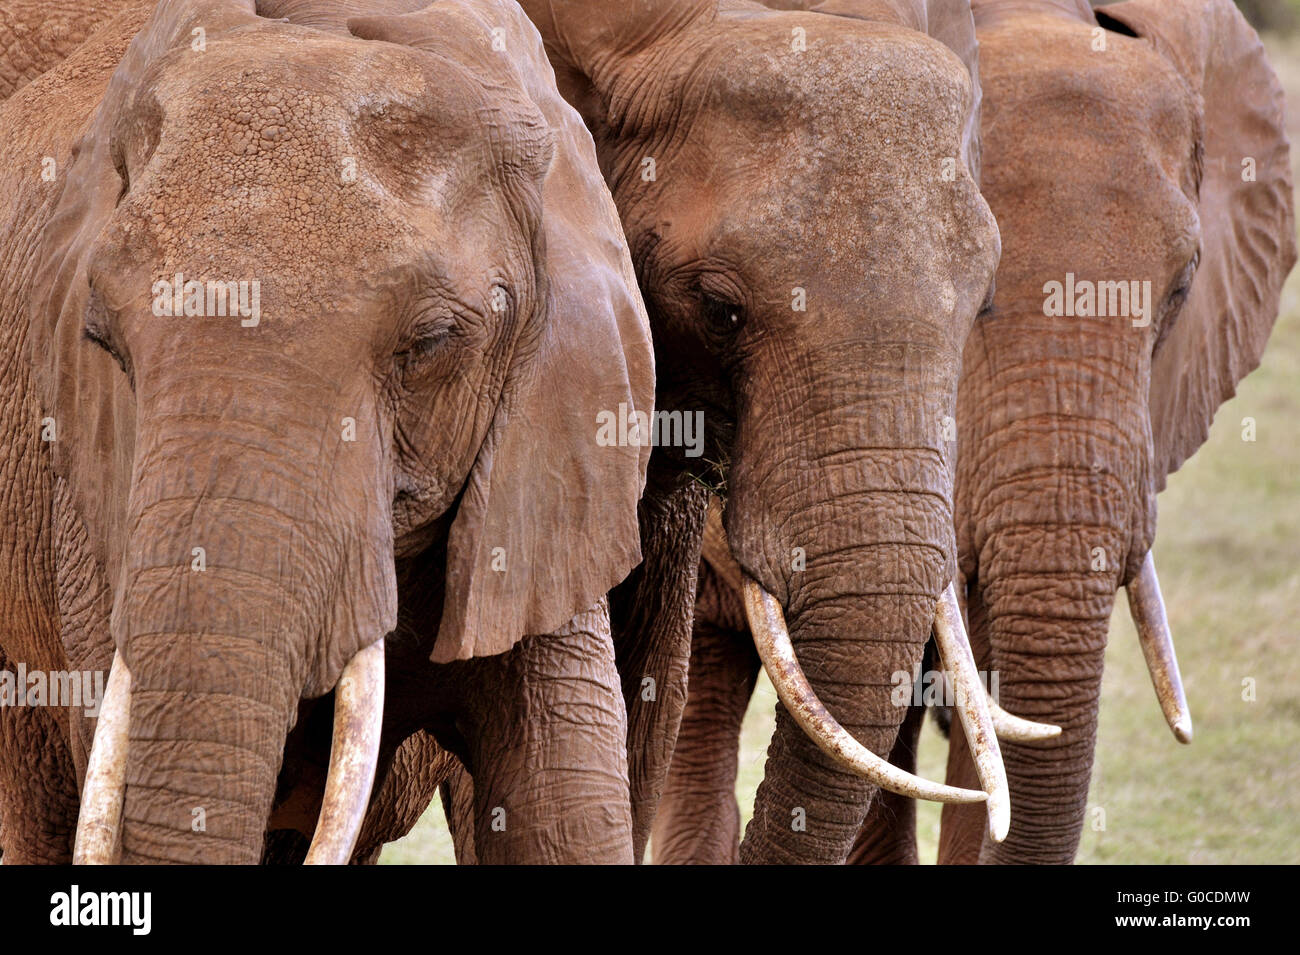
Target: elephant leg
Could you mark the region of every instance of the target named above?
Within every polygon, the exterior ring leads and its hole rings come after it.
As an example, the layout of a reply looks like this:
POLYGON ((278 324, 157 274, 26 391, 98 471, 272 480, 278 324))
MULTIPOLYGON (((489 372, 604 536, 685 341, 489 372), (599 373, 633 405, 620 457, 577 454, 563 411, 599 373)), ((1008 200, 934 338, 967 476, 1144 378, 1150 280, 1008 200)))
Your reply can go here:
POLYGON ((391 761, 376 777, 375 788, 354 853, 352 864, 371 864, 386 844, 406 836, 416 825, 431 805, 445 782, 460 771, 460 762, 452 753, 439 745, 433 734, 422 729, 409 735, 397 745, 391 761))
POLYGON ((440 786, 440 794, 447 826, 453 842, 457 865, 476 865, 478 860, 474 848, 474 793, 473 780, 463 766, 458 766, 440 786))
MULTIPOLYGON (((877 864, 915 865, 919 863, 916 835, 916 800, 881 789, 872 801, 847 863, 856 865, 877 864)), ((924 706, 910 705, 888 762, 910 773, 916 773, 916 753, 926 710, 924 706)))
POLYGON ((633 857, 626 747, 626 715, 609 629, 607 604, 603 598, 597 606, 580 614, 555 634, 525 638, 506 654, 477 661, 476 707, 468 740, 474 780, 475 825, 474 844, 477 857, 484 864, 524 863, 549 864, 632 863, 633 857))
POLYGON ((689 692, 666 785, 654 822, 652 841, 655 864, 735 864, 739 860, 740 814, 736 799, 741 726, 756 683, 760 662, 744 622, 737 596, 719 579, 707 562, 700 562, 700 593, 691 651, 689 692))
MULTIPOLYGON (((963 805, 947 804, 942 809, 938 859, 939 864, 964 865, 978 864, 984 836, 987 826, 987 815, 982 804, 963 805)), ((978 788, 979 784, 974 764, 970 757, 964 732, 959 720, 953 720, 950 733, 946 778, 947 785, 966 788, 978 788)))
POLYGON ((686 705, 693 614, 696 608, 697 574, 708 493, 693 481, 669 491, 658 490, 668 479, 655 475, 639 509, 643 562, 611 595, 610 603, 616 655, 628 717, 628 756, 633 818, 634 856, 641 862, 674 754, 679 725, 686 705))
MULTIPOLYGON (((62 710, 49 706, 0 706, 0 791, 4 796, 0 821, 4 834, 5 864, 67 864, 71 862, 79 805, 79 792, 72 758, 65 734, 55 718, 62 710)), ((0 666, 13 671, 0 655, 0 666)))

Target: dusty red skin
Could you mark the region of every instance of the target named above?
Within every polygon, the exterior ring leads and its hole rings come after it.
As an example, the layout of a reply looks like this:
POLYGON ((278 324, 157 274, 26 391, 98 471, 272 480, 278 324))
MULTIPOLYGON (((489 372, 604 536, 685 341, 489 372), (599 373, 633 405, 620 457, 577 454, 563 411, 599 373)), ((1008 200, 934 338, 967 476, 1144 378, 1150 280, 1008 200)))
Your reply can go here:
POLYGON ((0 10, 0 102, 46 71, 64 60, 104 24, 119 14, 139 5, 139 0, 7 0, 0 10))
MULTIPOLYGON (((605 407, 650 408, 654 378, 648 328, 617 219, 580 119, 558 98, 539 38, 517 8, 494 0, 447 3, 415 21, 371 16, 348 33, 337 6, 314 28, 256 17, 251 2, 172 0, 134 5, 64 61, 0 104, 0 216, 10 265, 0 282, 0 339, 8 356, 0 419, 5 439, 0 644, 6 663, 45 669, 106 669, 116 645, 133 673, 122 851, 125 861, 239 862, 300 859, 315 820, 329 746, 329 691, 356 650, 387 634, 386 722, 374 810, 356 851, 362 861, 409 825, 426 776, 444 773, 448 760, 427 745, 431 733, 474 768, 481 783, 480 854, 489 861, 632 861, 625 718, 604 596, 639 560, 636 508, 650 448, 597 446, 594 421, 605 407), (153 282, 179 272, 197 279, 260 280, 260 318, 156 315, 153 282), (510 59, 477 41, 503 27, 510 59), (42 417, 57 422, 57 440, 41 442, 42 417), (490 829, 494 809, 505 810, 505 830, 490 829), (59 172, 41 179, 46 154, 59 172), (551 794, 569 792, 562 814, 551 794), (490 566, 499 546, 507 569, 490 566)), ((93 722, 60 708, 2 708, 0 782, 6 862, 67 861, 93 722)))
MULTIPOLYGON (((1290 174, 1280 95, 1257 40, 1227 0, 1187 4, 1129 3, 1108 7, 1106 55, 1092 50, 1097 24, 1087 4, 1043 2, 1037 12, 1017 2, 977 4, 983 101, 982 188, 1000 224, 1004 245, 992 311, 980 317, 963 353, 955 508, 962 578, 968 585, 969 624, 980 668, 998 670, 1003 706, 1018 715, 1065 727, 1061 737, 1043 744, 1002 744, 1013 797, 1011 833, 1003 845, 989 844, 980 808, 945 806, 940 858, 947 862, 1070 862, 1077 848, 1092 760, 1103 652, 1115 591, 1137 573, 1155 537, 1155 492, 1204 439, 1215 410, 1258 361, 1276 314, 1279 288, 1295 260, 1290 174), (1092 279, 1150 280, 1157 311, 1148 327, 1134 328, 1129 319, 1046 318, 1043 285, 1071 271, 1092 279), (1202 259, 1181 312, 1172 300, 1199 245, 1202 259), (1210 35, 1226 37, 1222 62, 1204 60, 1210 35), (1241 157, 1257 160, 1257 182, 1241 181, 1241 157), (1103 571, 1092 567, 1098 546, 1109 556, 1103 571)), ((691 698, 679 748, 665 805, 677 820, 698 820, 701 839, 674 842, 707 862, 735 857, 735 830, 715 821, 731 811, 738 721, 757 666, 731 597, 714 585, 701 585, 693 660, 691 698), (737 643, 736 652, 718 652, 724 639, 737 643)), ((851 855, 854 862, 916 862, 914 810, 904 799, 876 800, 851 855)), ((959 725, 950 740, 949 784, 969 787, 976 782, 959 725)), ((890 758, 912 769, 921 720, 910 714, 890 758)))
MULTIPOLYGON (((725 462, 728 533, 739 564, 781 602, 804 670, 829 711, 876 753, 890 752, 903 712, 889 703, 889 674, 918 662, 937 598, 955 571, 950 509, 950 463, 942 421, 954 405, 960 349, 985 295, 999 246, 971 174, 967 139, 974 93, 956 38, 950 47, 913 29, 925 8, 873 20, 763 10, 743 2, 593 3, 524 3, 545 37, 561 90, 587 120, 616 200, 649 309, 656 346, 659 407, 707 410, 705 460, 725 462), (933 164, 943 155, 953 160, 954 181, 945 181, 933 164), (809 296, 806 313, 791 308, 796 287, 809 296), (791 565, 795 546, 806 551, 804 570, 791 565), (792 48, 796 26, 805 31, 806 50, 792 48)), ((754 817, 738 855, 747 861, 840 862, 848 853, 873 789, 826 758, 781 711, 754 817), (807 816, 807 831, 791 830, 795 809, 807 816)), ((735 829, 726 795, 698 814, 682 814, 681 831, 656 827, 656 847, 701 845, 704 830, 735 829)), ((702 464, 659 448, 651 465, 719 479, 702 464)), ((724 742, 699 764, 721 769, 735 760, 724 742)), ((934 3, 933 27, 950 26, 934 3)), ((731 721, 735 707, 721 706, 718 718, 731 721)), ((974 43, 968 8, 964 11, 966 37, 974 43)), ((649 707, 629 698, 630 715, 649 707)), ((736 680, 746 695, 753 673, 736 680)))

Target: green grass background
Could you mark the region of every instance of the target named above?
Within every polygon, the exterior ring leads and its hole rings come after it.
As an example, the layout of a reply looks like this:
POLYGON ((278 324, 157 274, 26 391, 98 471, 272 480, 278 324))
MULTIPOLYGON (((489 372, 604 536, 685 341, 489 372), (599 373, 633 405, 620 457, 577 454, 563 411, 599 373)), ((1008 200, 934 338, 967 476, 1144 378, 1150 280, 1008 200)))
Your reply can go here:
MULTIPOLYGON (((1300 268, 1285 286, 1281 312, 1260 368, 1243 383, 1236 398, 1220 408, 1207 444, 1178 472, 1160 498, 1156 557, 1195 727, 1194 743, 1178 745, 1164 724, 1122 596, 1118 598, 1107 651, 1096 761, 1078 862, 1094 864, 1157 863, 1294 863, 1300 861, 1300 656, 1296 622, 1300 612, 1300 268), (1242 441, 1242 418, 1256 419, 1257 441, 1242 441), (1243 680, 1254 680, 1255 701, 1243 700, 1243 680)), ((737 796, 746 822, 749 818, 773 723, 774 694, 764 676, 744 725, 737 796)), ((382 864, 454 863, 440 804, 435 803, 410 835, 384 849, 382 864)), ((1268 38, 1267 45, 1291 103, 1300 111, 1300 38, 1268 38)), ((922 776, 942 780, 947 745, 927 719, 919 756, 922 776)), ((918 823, 922 862, 936 858, 940 806, 921 802, 918 823)), ((1300 126, 1289 109, 1288 122, 1293 143, 1300 144, 1300 126)))

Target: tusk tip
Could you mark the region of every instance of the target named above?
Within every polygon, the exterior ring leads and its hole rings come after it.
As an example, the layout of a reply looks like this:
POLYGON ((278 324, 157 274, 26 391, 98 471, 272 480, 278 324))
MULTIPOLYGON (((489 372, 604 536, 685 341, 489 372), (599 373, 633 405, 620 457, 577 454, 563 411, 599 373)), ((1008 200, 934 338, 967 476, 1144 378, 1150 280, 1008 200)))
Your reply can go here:
POLYGON ((1180 744, 1191 744, 1193 737, 1193 732, 1192 723, 1190 717, 1183 717, 1172 724, 1171 727, 1173 734, 1180 744))
POLYGON ((989 823, 988 828, 990 839, 997 844, 1004 841, 1009 831, 1010 821, 1010 804, 1008 794, 1004 791, 997 791, 990 794, 987 802, 989 823))
POLYGON ((1027 725, 1018 726, 1005 733, 1001 732, 998 733, 999 738, 1014 742, 1033 742, 1055 738, 1061 736, 1062 728, 1053 724, 1027 723, 1027 725))
POLYGON ((1063 729, 1057 725, 1033 721, 1012 715, 1002 710, 994 704, 990 708, 993 713, 995 732, 999 739, 1011 742, 1032 742, 1060 737, 1063 729))

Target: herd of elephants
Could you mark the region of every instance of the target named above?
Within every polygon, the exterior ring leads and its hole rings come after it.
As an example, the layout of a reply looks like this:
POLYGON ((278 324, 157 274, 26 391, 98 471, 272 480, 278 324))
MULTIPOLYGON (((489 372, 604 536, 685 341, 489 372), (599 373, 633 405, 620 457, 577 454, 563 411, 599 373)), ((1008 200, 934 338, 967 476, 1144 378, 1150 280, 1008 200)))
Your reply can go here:
POLYGON ((1193 734, 1153 561, 1157 491, 1206 438, 1216 410, 1260 361, 1297 248, 1281 88, 1255 32, 1227 0, 823 0, 2 0, 0 26, 0 674, 100 675, 101 698, 0 706, 0 845, 5 863, 371 863, 440 797, 461 863, 916 863, 916 799, 942 801, 941 863, 1070 863, 1085 819, 1109 618, 1124 587, 1164 718, 1182 743, 1193 734), (740 727, 761 667, 781 700, 751 820, 742 834, 735 792, 740 727), (914 775, 923 716, 912 683, 936 686, 950 750, 943 784, 914 775))

